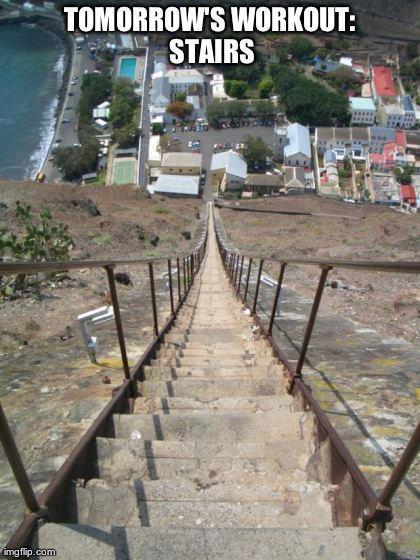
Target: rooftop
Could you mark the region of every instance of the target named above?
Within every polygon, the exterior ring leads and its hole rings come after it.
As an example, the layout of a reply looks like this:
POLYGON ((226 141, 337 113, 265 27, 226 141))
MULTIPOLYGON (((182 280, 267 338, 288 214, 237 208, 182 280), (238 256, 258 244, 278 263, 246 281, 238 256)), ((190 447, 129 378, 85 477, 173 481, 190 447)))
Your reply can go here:
POLYGON ((284 179, 278 175, 258 174, 248 174, 244 184, 247 186, 263 186, 282 187, 284 184, 284 179))
POLYGON ((299 181, 303 186, 305 186, 306 180, 304 168, 300 167, 291 167, 287 166, 286 168, 285 166, 285 179, 286 187, 291 181, 295 180, 299 181))
POLYGON ((397 92, 395 86, 394 86, 392 70, 390 68, 383 66, 374 66, 372 70, 372 76, 377 96, 392 97, 397 97, 397 92))
POLYGON ((284 149, 284 154, 286 158, 298 153, 300 153, 310 158, 312 157, 309 130, 304 126, 298 123, 291 124, 287 128, 286 141, 286 145, 284 149))
POLYGON ((154 192, 158 192, 171 194, 188 195, 192 195, 197 196, 199 192, 199 184, 200 176, 176 175, 160 174, 156 182, 150 187, 154 192))
POLYGON ((228 173, 237 177, 240 177, 244 179, 247 177, 247 165, 244 159, 240 155, 235 152, 231 151, 227 151, 212 155, 211 167, 211 171, 223 169, 228 173))
POLYGON ((376 111, 376 107, 372 98, 370 97, 350 97, 349 101, 351 106, 352 111, 376 111))
POLYGON ((193 168, 194 167, 202 167, 202 155, 188 152, 168 152, 162 155, 162 167, 176 167, 180 168, 187 167, 193 168))

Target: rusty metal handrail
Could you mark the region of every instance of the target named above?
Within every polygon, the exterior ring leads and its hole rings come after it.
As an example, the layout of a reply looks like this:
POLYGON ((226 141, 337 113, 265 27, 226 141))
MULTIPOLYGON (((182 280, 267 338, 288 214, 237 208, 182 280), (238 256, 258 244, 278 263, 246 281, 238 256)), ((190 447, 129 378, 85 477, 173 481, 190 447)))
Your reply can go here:
POLYGON ((165 334, 173 325, 177 315, 185 301, 193 282, 194 277, 201 265, 207 244, 208 223, 197 247, 186 257, 182 257, 183 266, 180 272, 180 257, 175 257, 177 264, 178 301, 175 306, 171 272, 171 258, 104 261, 75 261, 55 263, 0 263, 0 276, 21 273, 29 274, 33 273, 58 271, 66 269, 104 268, 108 277, 109 290, 114 311, 115 324, 124 372, 124 380, 111 399, 73 449, 66 460, 38 499, 37 499, 0 403, 0 440, 29 512, 24 515, 24 519, 5 547, 12 549, 17 549, 26 544, 39 518, 52 518, 50 507, 72 475, 80 463, 84 463, 83 459, 91 442, 104 431, 107 421, 111 414, 124 408, 124 402, 131 402, 135 393, 135 383, 142 379, 143 369, 154 355, 165 334), (148 265, 153 319, 153 338, 136 364, 130 370, 114 274, 115 267, 121 265, 126 266, 139 264, 148 265), (153 264, 166 261, 168 267, 169 281, 170 315, 163 327, 159 330, 153 264), (181 293, 181 281, 184 289, 181 293))
MULTIPOLYGON (((360 512, 359 523, 364 530, 368 530, 377 524, 381 525, 383 530, 393 517, 391 500, 406 475, 420 448, 420 422, 412 435, 401 457, 393 471, 386 485, 378 497, 354 460, 343 441, 324 413, 302 378, 302 369, 320 305, 328 274, 333 268, 343 268, 393 273, 420 273, 420 262, 382 262, 378 263, 346 261, 323 261, 311 259, 287 259, 281 260, 258 257, 259 261, 255 291, 251 307, 251 314, 285 368, 289 379, 287 389, 290 394, 300 393, 307 404, 314 412, 348 471, 365 502, 366 508, 360 512), (285 267, 291 265, 314 265, 320 268, 321 272, 299 353, 299 357, 296 365, 290 362, 279 347, 272 334, 273 327, 283 282, 285 267), (271 310, 268 329, 264 325, 256 311, 263 266, 265 261, 280 263, 279 276, 271 310)), ((255 257, 246 255, 228 248, 216 226, 216 238, 223 264, 232 284, 235 294, 240 298, 242 270, 244 259, 248 258, 248 270, 242 302, 246 304, 252 264, 255 257), (242 262, 238 285, 236 285, 239 263, 242 262)))

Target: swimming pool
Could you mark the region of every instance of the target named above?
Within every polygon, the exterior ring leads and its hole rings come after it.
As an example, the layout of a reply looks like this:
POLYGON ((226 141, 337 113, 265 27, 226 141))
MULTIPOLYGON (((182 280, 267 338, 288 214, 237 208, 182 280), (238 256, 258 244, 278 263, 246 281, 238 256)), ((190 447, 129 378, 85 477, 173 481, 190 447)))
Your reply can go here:
POLYGON ((136 69, 137 63, 136 58, 132 57, 134 58, 124 58, 121 60, 119 74, 120 77, 125 77, 135 81, 136 73, 136 69))

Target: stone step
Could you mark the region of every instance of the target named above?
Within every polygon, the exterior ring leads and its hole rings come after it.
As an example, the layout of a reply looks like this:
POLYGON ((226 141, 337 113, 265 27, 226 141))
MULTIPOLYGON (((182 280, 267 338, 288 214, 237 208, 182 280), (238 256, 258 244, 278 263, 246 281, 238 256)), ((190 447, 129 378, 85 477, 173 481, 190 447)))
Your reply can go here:
POLYGON ((208 529, 202 528, 176 529, 144 527, 128 528, 111 526, 99 528, 84 525, 47 523, 38 528, 34 544, 34 548, 53 549, 57 551, 56 559, 67 560, 71 558, 88 558, 92 560, 112 560, 126 558, 146 560, 271 560, 279 559, 310 560, 360 560, 362 556, 362 547, 359 529, 353 527, 326 529, 306 528, 256 528, 208 529))
MULTIPOLYGON (((316 505, 318 510, 317 527, 332 528, 332 518, 329 504, 322 489, 318 488, 302 493, 289 491, 272 493, 272 497, 268 500, 269 490, 263 486, 250 488, 231 485, 230 495, 232 499, 216 498, 223 493, 223 488, 204 491, 197 484, 195 499, 182 500, 183 493, 190 496, 191 488, 186 488, 173 482, 162 486, 159 482, 153 490, 153 483, 147 485, 139 480, 134 480, 132 486, 109 486, 100 481, 91 481, 86 488, 76 488, 77 517, 72 518, 79 523, 97 526, 111 525, 128 527, 191 528, 199 526, 209 528, 247 527, 252 528, 271 527, 308 527, 313 518, 312 505, 316 505), (250 499, 239 499, 239 495, 248 496, 250 499), (253 494, 262 498, 253 500, 253 494), (171 488, 174 496, 171 500, 170 492, 171 488)), ((229 498, 229 488, 225 489, 229 498)))
POLYGON ((251 326, 247 327, 233 328, 226 327, 214 328, 195 328, 179 329, 175 326, 170 333, 186 336, 187 340, 197 342, 212 344, 215 338, 214 342, 224 342, 222 341, 235 342, 239 339, 253 340, 254 336, 251 326))
POLYGON ((191 342, 184 339, 178 341, 170 342, 165 342, 160 346, 160 350, 171 349, 186 350, 198 353, 202 351, 218 352, 222 352, 226 355, 237 352, 239 347, 242 351, 246 350, 253 351, 272 351, 272 347, 264 339, 258 340, 235 342, 226 342, 212 343, 208 344, 204 342, 191 342))
POLYGON ((209 366, 203 367, 192 367, 182 366, 184 367, 152 365, 154 366, 144 366, 144 374, 146 380, 163 380, 170 381, 170 380, 199 378, 216 379, 234 378, 263 380, 266 379, 277 378, 280 383, 283 379, 283 366, 275 365, 269 367, 265 366, 254 366, 242 367, 244 366, 218 367, 209 366))
POLYGON ((290 409, 294 399, 289 395, 282 395, 281 397, 271 396, 249 397, 226 397, 214 399, 205 399, 200 396, 195 398, 168 397, 152 398, 137 398, 134 402, 134 413, 156 413, 171 414, 207 410, 215 413, 224 412, 241 412, 254 413, 271 410, 277 410, 283 407, 290 409))
POLYGON ((162 415, 139 415, 120 414, 113 415, 111 422, 111 432, 118 438, 131 438, 133 433, 140 433, 143 439, 152 440, 173 440, 180 441, 203 440, 216 442, 220 440, 233 443, 244 441, 252 442, 259 441, 271 442, 282 441, 288 438, 296 440, 303 439, 305 431, 310 437, 311 431, 307 432, 312 426, 312 417, 310 413, 294 412, 280 410, 275 412, 267 412, 258 414, 236 413, 224 413, 216 414, 209 412, 204 412, 190 414, 162 415))
POLYGON ((181 378, 177 380, 155 381, 151 375, 151 380, 144 381, 139 387, 141 395, 147 397, 181 397, 194 398, 198 395, 202 398, 210 399, 231 396, 245 397, 249 396, 270 395, 279 395, 284 394, 284 390, 281 378, 277 379, 267 379, 237 378, 233 377, 216 379, 200 378, 197 377, 190 379, 181 378))
POLYGON ((92 463, 92 477, 100 478, 111 484, 127 484, 134 479, 147 480, 163 479, 167 480, 180 479, 200 482, 205 485, 224 482, 253 483, 257 481, 277 483, 282 482, 289 484, 293 481, 301 482, 307 479, 306 467, 315 450, 307 440, 286 440, 267 443, 257 442, 245 442, 233 443, 205 441, 155 441, 143 439, 139 431, 133 431, 129 439, 96 438, 96 457, 92 463))
POLYGON ((269 356, 273 357, 273 352, 271 348, 267 347, 258 347, 255 342, 252 349, 251 346, 245 348, 240 345, 232 345, 227 349, 223 349, 219 347, 201 345, 191 349, 189 345, 185 348, 179 347, 173 345, 168 347, 161 347, 158 353, 158 358, 169 357, 178 357, 180 358, 187 357, 206 358, 211 357, 215 358, 227 356, 232 357, 238 357, 250 355, 253 356, 269 356))
POLYGON ((181 330, 173 329, 164 337, 165 342, 185 343, 189 344, 194 343, 209 345, 224 343, 238 344, 246 342, 253 342, 262 340, 259 334, 254 334, 252 329, 239 329, 232 330, 212 329, 202 329, 197 332, 188 333, 186 330, 182 329, 181 330))
POLYGON ((151 365, 154 366, 191 367, 196 367, 201 368, 205 367, 220 368, 232 367, 243 368, 245 369, 251 366, 265 366, 267 367, 278 364, 277 358, 273 356, 259 356, 250 354, 245 356, 207 357, 197 356, 161 357, 151 360, 151 365))

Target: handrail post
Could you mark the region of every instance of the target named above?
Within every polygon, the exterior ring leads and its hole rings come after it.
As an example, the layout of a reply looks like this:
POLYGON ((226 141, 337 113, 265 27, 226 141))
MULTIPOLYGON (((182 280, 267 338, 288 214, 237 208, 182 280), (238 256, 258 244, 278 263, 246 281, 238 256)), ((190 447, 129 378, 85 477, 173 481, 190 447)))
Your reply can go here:
POLYGON ((186 267, 185 256, 183 259, 183 278, 184 296, 185 298, 186 292, 186 267))
POLYGON ((168 259, 168 277, 169 287, 170 297, 171 313, 172 317, 175 313, 174 302, 173 291, 172 278, 171 263, 171 259, 168 259))
POLYGON ((159 336, 158 320, 157 311, 156 301, 155 286, 154 280, 153 263, 149 261, 149 274, 151 294, 152 306, 153 315, 154 329, 154 334, 156 337, 159 336))
POLYGON ((235 270, 234 283, 233 283, 235 288, 236 288, 237 276, 238 278, 239 264, 240 256, 238 253, 237 258, 235 270))
POLYGON ((177 263, 177 280, 178 296, 178 300, 180 303, 181 299, 181 286, 180 267, 180 259, 178 258, 176 259, 177 263))
POLYGON ((125 379, 130 379, 130 370, 128 362, 127 354, 120 310, 116 286, 115 284, 114 269, 113 265, 107 265, 105 268, 107 274, 109 287, 114 314, 115 323, 120 350, 122 361, 125 379))
POLYGON ((250 276, 251 272, 252 264, 253 260, 251 256, 249 259, 247 276, 246 281, 244 294, 243 299, 243 303, 246 303, 249 285, 250 276))
POLYGON ((254 316, 256 312, 256 309, 259 292, 261 276, 262 275, 262 271, 264 260, 260 258, 260 262, 258 272, 257 281, 254 299, 253 305, 251 313, 251 316, 254 316))
POLYGON ((243 270, 244 256, 242 255, 240 268, 238 284, 237 288, 237 292, 236 292, 239 297, 240 292, 242 276, 243 270))
POLYGON ((300 352, 294 375, 294 378, 302 378, 302 369, 308 347, 316 319, 319 307, 323 293, 327 277, 332 267, 322 267, 322 269, 312 306, 300 352))
POLYGON ((277 307, 281 291, 286 264, 287 263, 281 263, 280 271, 273 303, 270 320, 267 332, 268 335, 272 335, 272 331, 275 319, 277 307))
POLYGON ((235 253, 233 263, 231 274, 231 284, 234 285, 234 281, 237 267, 237 265, 239 258, 239 254, 235 253))
POLYGON ((41 509, 33 489, 16 444, 11 430, 2 406, 0 405, 0 440, 9 464, 20 490, 21 494, 28 509, 32 513, 40 512, 41 509))
POLYGON ((419 422, 391 475, 375 504, 369 511, 365 512, 363 520, 363 529, 367 530, 376 523, 381 523, 384 529, 386 523, 392 520, 393 516, 392 512, 391 501, 403 480, 411 465, 420 450, 420 422, 419 422))

